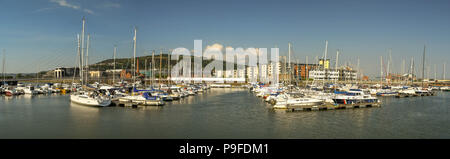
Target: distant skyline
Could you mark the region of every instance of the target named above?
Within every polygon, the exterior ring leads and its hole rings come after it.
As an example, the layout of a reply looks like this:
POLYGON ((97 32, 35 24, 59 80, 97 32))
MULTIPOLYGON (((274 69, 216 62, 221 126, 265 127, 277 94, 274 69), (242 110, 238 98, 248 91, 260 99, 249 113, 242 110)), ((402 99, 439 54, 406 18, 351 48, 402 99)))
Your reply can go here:
POLYGON ((400 72, 403 58, 406 62, 406 70, 408 70, 411 57, 414 57, 417 75, 421 78, 423 45, 427 46, 427 64, 430 78, 434 78, 434 67, 436 63, 438 79, 442 77, 443 63, 447 61, 447 71, 450 64, 450 0, 407 0, 385 1, 381 0, 365 1, 358 0, 272 1, 221 1, 209 0, 189 1, 97 0, 1 0, 0 5, 0 16, 2 20, 0 27, 0 58, 3 57, 3 48, 6 52, 6 73, 29 73, 53 69, 60 66, 71 67, 76 64, 76 34, 81 32, 81 20, 84 15, 87 20, 85 32, 91 34, 90 63, 112 58, 114 44, 118 47, 118 57, 132 57, 132 33, 134 25, 138 28, 137 56, 151 55, 151 50, 170 49, 181 47, 192 49, 194 40, 203 40, 203 47, 217 43, 224 46, 239 47, 271 48, 278 46, 282 56, 287 55, 288 41, 293 44, 293 61, 305 62, 305 56, 312 64, 316 56, 322 57, 325 46, 325 39, 329 41, 328 54, 333 67, 337 48, 340 49, 339 64, 343 65, 348 62, 356 66, 358 56, 364 74, 375 77, 380 75, 380 55, 387 61, 388 51, 392 47, 393 72, 400 72))

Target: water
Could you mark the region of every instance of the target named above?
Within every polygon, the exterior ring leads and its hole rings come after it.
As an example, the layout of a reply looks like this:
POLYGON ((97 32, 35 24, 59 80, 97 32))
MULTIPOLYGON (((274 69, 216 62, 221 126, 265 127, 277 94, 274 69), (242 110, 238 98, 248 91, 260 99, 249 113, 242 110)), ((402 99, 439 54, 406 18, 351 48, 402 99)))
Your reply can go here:
POLYGON ((169 102, 163 107, 141 107, 137 108, 123 107, 108 107, 100 108, 71 104, 68 95, 47 95, 7 97, 0 96, 0 138, 188 138, 192 139, 203 138, 332 138, 450 138, 449 92, 440 92, 435 96, 425 97, 403 98, 399 99, 390 97, 381 98, 384 103, 381 108, 368 108, 341 110, 288 112, 270 109, 269 105, 244 89, 211 89, 206 93, 186 98, 179 101, 169 102))

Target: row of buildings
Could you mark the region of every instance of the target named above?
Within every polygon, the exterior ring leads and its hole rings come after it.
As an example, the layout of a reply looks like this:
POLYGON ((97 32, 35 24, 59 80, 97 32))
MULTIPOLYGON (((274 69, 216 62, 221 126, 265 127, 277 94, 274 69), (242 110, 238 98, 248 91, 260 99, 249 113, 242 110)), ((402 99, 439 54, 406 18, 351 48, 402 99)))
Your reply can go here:
MULTIPOLYGON (((268 64, 250 67, 251 66, 245 66, 240 69, 228 70, 225 69, 221 70, 212 70, 212 77, 207 78, 230 78, 239 79, 245 78, 245 82, 261 82, 265 83, 270 81, 275 78, 280 82, 284 82, 292 80, 335 80, 346 81, 357 80, 357 72, 350 67, 346 66, 336 69, 329 69, 329 60, 319 60, 317 64, 312 64, 292 63, 289 65, 285 60, 278 62, 273 62, 268 64), (279 77, 274 77, 277 73, 279 77)), ((119 78, 127 79, 132 78, 132 70, 115 69, 117 70, 104 70, 106 71, 93 70, 88 72, 88 76, 91 78, 97 78, 101 77, 112 78, 113 75, 119 78)), ((52 76, 55 78, 59 78, 79 76, 79 68, 69 68, 59 67, 54 70, 47 73, 47 76, 52 76)), ((149 78, 151 75, 151 71, 147 70, 142 70, 136 75, 149 78)), ((162 77, 164 78, 168 77, 168 71, 166 67, 161 72, 162 77)), ((155 70, 155 77, 159 77, 159 70, 155 70)), ((282 55, 280 59, 286 59, 282 55)))
MULTIPOLYGON (((329 64, 329 59, 325 60, 319 60, 317 64, 291 63, 290 65, 285 61, 252 67, 246 67, 245 70, 224 70, 216 72, 216 77, 233 78, 245 77, 248 82, 262 82, 264 83, 269 81, 273 78, 275 74, 278 74, 278 79, 280 82, 298 80, 328 80, 351 81, 358 80, 357 71, 348 66, 343 66, 339 68, 335 69, 330 69, 329 64)), ((280 59, 286 59, 282 55, 280 59)))

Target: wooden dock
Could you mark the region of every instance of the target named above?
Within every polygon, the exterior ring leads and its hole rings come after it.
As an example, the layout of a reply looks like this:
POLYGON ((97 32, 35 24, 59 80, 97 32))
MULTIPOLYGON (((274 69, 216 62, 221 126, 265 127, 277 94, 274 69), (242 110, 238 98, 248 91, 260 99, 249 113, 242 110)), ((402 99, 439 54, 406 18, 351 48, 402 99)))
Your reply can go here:
POLYGON ((160 104, 151 103, 147 103, 144 101, 140 101, 136 102, 131 100, 123 101, 125 100, 114 100, 111 102, 111 106, 129 107, 133 107, 146 106, 144 107, 149 106, 155 106, 157 107, 165 105, 164 103, 160 104))
MULTIPOLYGON (((281 108, 281 109, 285 109, 285 110, 290 112, 299 111, 307 111, 326 110, 345 109, 365 108, 376 107, 381 107, 381 103, 356 103, 354 104, 341 104, 337 105, 331 104, 326 104, 314 106, 288 106, 285 108, 281 108)), ((276 108, 276 109, 280 109, 280 108, 276 108)))
POLYGON ((134 103, 130 100, 131 101, 122 101, 116 100, 111 102, 111 106, 115 106, 128 107, 138 107, 139 105, 138 103, 134 103))
POLYGON ((429 93, 415 94, 414 95, 410 94, 399 94, 394 97, 398 98, 402 98, 411 97, 428 96, 434 96, 435 94, 435 92, 431 92, 429 93))

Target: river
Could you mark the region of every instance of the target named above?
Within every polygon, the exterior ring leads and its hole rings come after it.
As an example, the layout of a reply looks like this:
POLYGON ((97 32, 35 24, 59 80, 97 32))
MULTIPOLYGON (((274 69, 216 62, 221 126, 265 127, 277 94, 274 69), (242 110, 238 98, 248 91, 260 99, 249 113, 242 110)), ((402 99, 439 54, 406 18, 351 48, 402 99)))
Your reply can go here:
POLYGON ((133 138, 168 139, 172 138, 191 139, 242 138, 247 139, 258 138, 281 139, 315 139, 324 138, 328 139, 341 138, 347 139, 386 138, 450 138, 449 92, 439 92, 436 96, 404 98, 380 97, 383 102, 381 107, 340 110, 310 111, 289 112, 271 109, 269 105, 245 89, 223 89, 217 88, 198 95, 185 98, 178 101, 168 102, 162 107, 140 107, 136 108, 126 107, 91 107, 70 103, 69 95, 24 95, 13 97, 0 96, 0 138, 4 139, 31 138, 46 139, 51 138, 100 139, 133 138))

